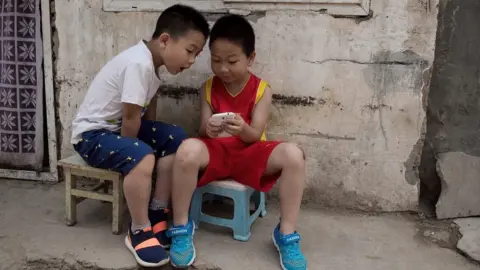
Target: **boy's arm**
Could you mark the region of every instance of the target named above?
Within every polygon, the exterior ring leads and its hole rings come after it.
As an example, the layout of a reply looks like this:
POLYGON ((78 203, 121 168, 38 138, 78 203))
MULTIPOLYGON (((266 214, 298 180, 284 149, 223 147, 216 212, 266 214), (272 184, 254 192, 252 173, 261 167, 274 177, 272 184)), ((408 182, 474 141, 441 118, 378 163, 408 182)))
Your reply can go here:
POLYGON ((207 137, 206 131, 206 127, 209 120, 213 113, 213 112, 211 108, 206 99, 206 85, 204 84, 201 89, 200 92, 200 103, 201 101, 200 108, 200 119, 199 136, 203 137, 207 137))
POLYGON ((255 106, 252 119, 251 125, 245 124, 242 130, 239 134, 240 138, 246 143, 253 143, 259 141, 265 129, 268 119, 271 105, 272 101, 272 92, 271 87, 267 86, 262 97, 259 101, 255 106))
POLYGON ((143 118, 145 120, 155 121, 156 119, 157 100, 157 96, 155 95, 151 100, 147 110, 144 115, 143 118))
POLYGON ((148 67, 139 63, 130 63, 123 72, 123 82, 121 86, 122 92, 121 98, 122 106, 122 119, 121 134, 122 136, 136 138, 140 129, 142 112, 143 106, 147 98, 149 77, 148 79, 148 67))
POLYGON ((121 131, 121 136, 135 138, 138 136, 138 132, 140 128, 141 122, 141 115, 142 107, 138 105, 134 104, 127 103, 123 103, 123 111, 121 131))

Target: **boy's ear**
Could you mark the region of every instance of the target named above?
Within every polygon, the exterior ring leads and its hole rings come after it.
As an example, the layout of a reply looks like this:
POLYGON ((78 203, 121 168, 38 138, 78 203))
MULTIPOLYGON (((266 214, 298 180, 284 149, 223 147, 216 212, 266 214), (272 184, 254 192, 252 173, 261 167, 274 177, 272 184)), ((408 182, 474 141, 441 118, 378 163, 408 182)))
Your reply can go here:
POLYGON ((255 59, 256 54, 255 50, 254 52, 252 52, 250 56, 248 58, 248 65, 250 68, 253 64, 255 59))
POLYGON ((167 44, 172 38, 168 33, 162 33, 158 38, 159 42, 162 46, 166 46, 167 44))

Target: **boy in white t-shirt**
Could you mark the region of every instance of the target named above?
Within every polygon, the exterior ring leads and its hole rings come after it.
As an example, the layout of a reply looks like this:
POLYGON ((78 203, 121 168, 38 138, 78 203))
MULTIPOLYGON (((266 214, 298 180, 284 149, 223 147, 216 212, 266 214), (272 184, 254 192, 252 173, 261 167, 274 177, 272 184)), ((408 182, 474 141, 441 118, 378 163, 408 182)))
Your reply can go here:
POLYGON ((132 220, 125 243, 140 265, 148 267, 156 267, 169 263, 169 258, 164 249, 169 246, 169 239, 166 235, 167 225, 167 210, 171 189, 172 166, 175 154, 180 144, 187 136, 181 127, 154 121, 156 106, 154 97, 160 85, 157 69, 164 65, 170 74, 177 74, 191 67, 196 57, 203 49, 209 34, 209 26, 204 17, 193 8, 182 5, 174 5, 165 10, 160 16, 151 40, 147 42, 142 40, 136 45, 122 52, 107 63, 100 71, 91 84, 84 100, 78 111, 72 126, 72 143, 75 149, 87 163, 94 167, 116 171, 124 175, 124 192, 132 220), (155 194, 149 206, 152 173, 155 165, 157 169, 157 177, 155 194))

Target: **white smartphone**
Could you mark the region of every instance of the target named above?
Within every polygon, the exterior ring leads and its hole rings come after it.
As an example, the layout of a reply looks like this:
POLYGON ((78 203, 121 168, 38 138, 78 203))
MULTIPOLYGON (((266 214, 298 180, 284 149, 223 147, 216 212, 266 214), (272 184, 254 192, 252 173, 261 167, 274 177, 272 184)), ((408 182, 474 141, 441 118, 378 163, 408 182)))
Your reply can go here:
POLYGON ((215 123, 219 125, 223 123, 225 120, 230 119, 234 119, 235 117, 235 113, 230 112, 227 112, 223 113, 213 114, 211 117, 214 122, 215 123))

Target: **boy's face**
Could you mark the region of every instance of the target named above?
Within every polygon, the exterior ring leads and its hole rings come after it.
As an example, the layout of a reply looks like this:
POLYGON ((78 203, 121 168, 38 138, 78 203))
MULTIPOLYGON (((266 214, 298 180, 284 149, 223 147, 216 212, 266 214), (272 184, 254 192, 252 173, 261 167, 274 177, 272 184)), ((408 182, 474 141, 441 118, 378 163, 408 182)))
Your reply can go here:
POLYGON ((211 45, 211 66, 213 73, 226 83, 231 83, 240 80, 244 80, 245 76, 249 73, 249 69, 253 63, 255 55, 255 52, 249 57, 247 57, 240 45, 224 39, 216 39, 211 45))
POLYGON ((176 75, 186 69, 190 68, 195 62, 196 58, 203 49, 206 42, 204 35, 200 32, 195 30, 191 30, 182 36, 175 38, 164 32, 158 39, 161 47, 162 56, 161 57, 165 66, 169 73, 176 75))

